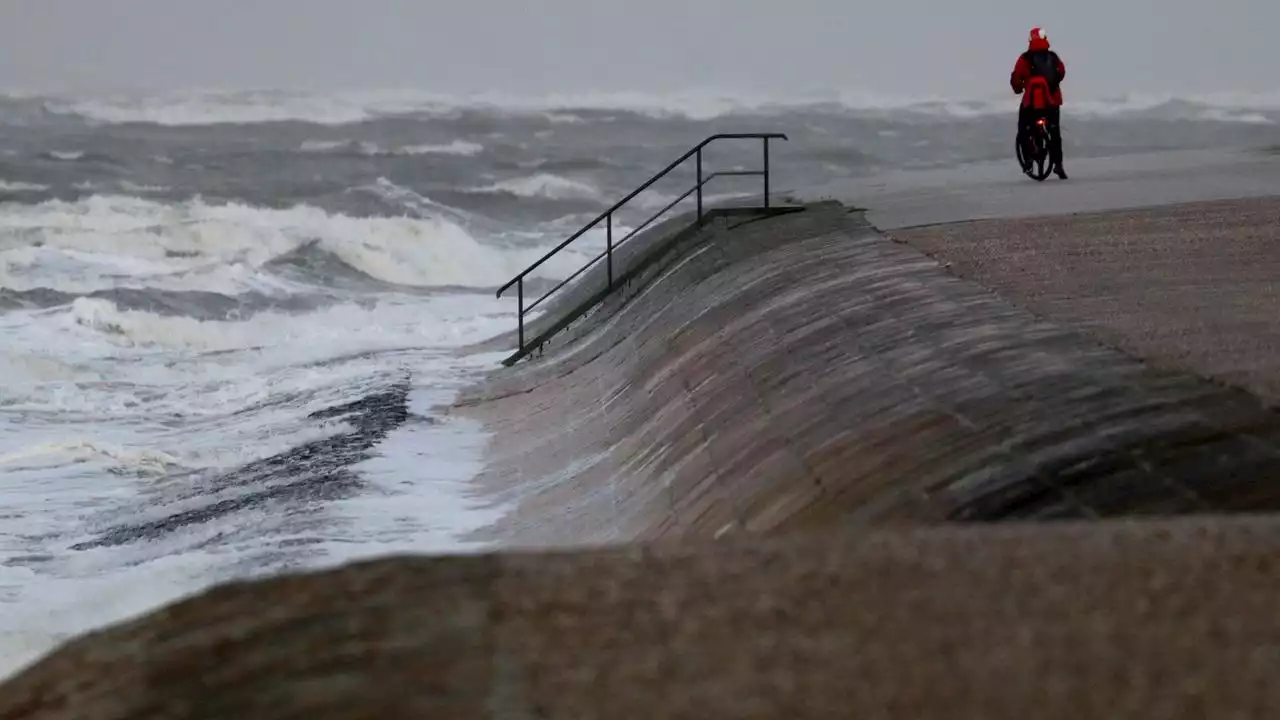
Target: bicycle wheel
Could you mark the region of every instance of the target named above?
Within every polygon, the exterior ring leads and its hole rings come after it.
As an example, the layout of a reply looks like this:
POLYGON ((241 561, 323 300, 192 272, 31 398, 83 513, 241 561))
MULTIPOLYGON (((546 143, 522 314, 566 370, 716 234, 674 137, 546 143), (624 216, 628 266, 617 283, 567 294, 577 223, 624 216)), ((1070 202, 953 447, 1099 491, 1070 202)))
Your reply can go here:
POLYGON ((1050 149, 1051 145, 1051 135, 1049 130, 1043 122, 1039 122, 1034 127, 1030 137, 1033 153, 1031 160, 1031 170, 1027 172, 1028 176, 1038 181, 1044 181, 1053 171, 1054 165, 1051 159, 1050 149))

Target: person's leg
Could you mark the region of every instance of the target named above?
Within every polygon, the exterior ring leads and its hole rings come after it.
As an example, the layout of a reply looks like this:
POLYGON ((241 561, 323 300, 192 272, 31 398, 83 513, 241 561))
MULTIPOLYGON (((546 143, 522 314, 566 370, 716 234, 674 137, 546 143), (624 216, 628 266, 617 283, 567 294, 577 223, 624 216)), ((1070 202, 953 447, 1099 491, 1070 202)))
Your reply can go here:
POLYGON ((1051 150, 1051 158, 1055 166, 1055 172, 1061 179, 1066 179, 1067 177, 1063 163, 1063 143, 1060 116, 1060 107, 1053 107, 1049 110, 1048 117, 1048 123, 1052 132, 1052 136, 1053 140, 1051 150))

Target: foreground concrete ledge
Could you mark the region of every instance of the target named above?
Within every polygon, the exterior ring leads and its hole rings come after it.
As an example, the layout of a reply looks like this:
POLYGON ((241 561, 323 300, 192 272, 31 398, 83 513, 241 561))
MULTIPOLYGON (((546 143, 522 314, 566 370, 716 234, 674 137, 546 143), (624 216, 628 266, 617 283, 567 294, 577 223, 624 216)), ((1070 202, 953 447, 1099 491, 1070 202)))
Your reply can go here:
POLYGON ((565 552, 376 560, 324 572, 225 585, 142 618, 79 638, 0 687, 0 718, 47 720, 138 718, 528 718, 537 717, 790 718, 876 717, 1015 719, 1274 717, 1280 710, 1280 612, 1280 520, 1243 517, 1127 522, 881 529, 565 552))

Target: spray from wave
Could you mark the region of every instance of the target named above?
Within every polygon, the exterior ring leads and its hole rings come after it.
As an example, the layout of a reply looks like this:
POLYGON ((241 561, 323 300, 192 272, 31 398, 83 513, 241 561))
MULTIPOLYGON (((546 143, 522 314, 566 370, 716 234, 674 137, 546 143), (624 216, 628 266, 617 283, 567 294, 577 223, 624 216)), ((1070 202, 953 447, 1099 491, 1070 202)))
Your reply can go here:
MULTIPOLYGON (((43 99, 46 112, 102 123, 149 123, 178 126, 189 125, 303 122, 332 126, 364 122, 386 117, 419 116, 450 118, 467 111, 538 117, 550 123, 582 122, 581 113, 630 113, 656 119, 679 118, 705 120, 731 115, 792 113, 809 110, 872 115, 893 114, 959 118, 1008 113, 1011 107, 1006 95, 983 98, 893 97, 859 92, 823 90, 780 96, 754 96, 750 93, 701 90, 665 94, 616 92, 530 96, 496 93, 450 95, 414 90, 386 90, 327 94, 275 91, 173 93, 162 97, 121 95, 43 99)), ((1280 93, 1215 93, 1184 96, 1145 94, 1073 100, 1073 109, 1083 117, 1104 118, 1175 114, 1178 118, 1241 123, 1275 122, 1280 111, 1280 93)))
POLYGON ((463 157, 475 156, 484 151, 484 145, 463 140, 457 140, 442 144, 420 144, 400 146, 390 150, 384 149, 375 142, 344 140, 305 140, 299 147, 300 152, 313 153, 353 153, 373 157, 384 156, 447 155, 463 157))

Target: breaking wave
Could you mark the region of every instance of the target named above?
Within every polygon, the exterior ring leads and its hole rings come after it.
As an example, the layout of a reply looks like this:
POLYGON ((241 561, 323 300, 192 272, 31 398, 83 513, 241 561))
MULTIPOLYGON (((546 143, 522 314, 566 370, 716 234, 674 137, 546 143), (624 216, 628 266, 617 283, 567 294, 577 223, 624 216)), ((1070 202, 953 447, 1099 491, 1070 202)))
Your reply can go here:
POLYGON ((48 190, 49 186, 42 184, 14 181, 0 180, 0 192, 9 193, 21 193, 42 192, 48 190))
POLYGON ((541 173, 531 176, 509 179, 474 189, 473 192, 497 194, 507 194, 524 198, 542 198, 556 200, 602 200, 602 195, 599 189, 587 183, 548 173, 541 173))
POLYGON ((424 144, 408 145, 386 150, 373 142, 345 140, 306 140, 299 147, 300 152, 315 153, 332 153, 336 152, 353 153, 369 156, 400 155, 447 155, 468 157, 477 155, 484 150, 484 146, 477 143, 459 140, 444 144, 424 144))
MULTIPOLYGON (((10 204, 0 218, 0 286, 18 292, 46 289, 79 295, 121 288, 152 288, 171 291, 203 291, 232 296, 248 292, 275 294, 297 292, 298 269, 310 270, 300 279, 325 285, 350 281, 354 274, 371 281, 409 287, 491 288, 500 285, 545 251, 542 247, 507 248, 475 238, 461 220, 466 214, 438 212, 425 217, 353 217, 305 205, 281 209, 256 207, 240 203, 214 203, 196 199, 175 204, 122 195, 95 195, 74 201, 52 200, 33 205, 10 204)), ((577 268, 583 258, 569 255, 545 266, 546 278, 557 278, 577 268)), ((424 213, 434 211, 430 200, 422 197, 424 213)))

